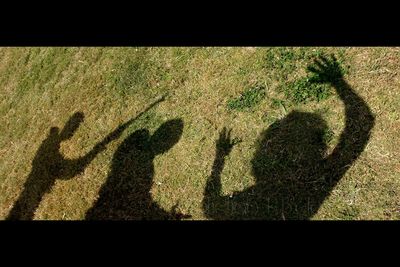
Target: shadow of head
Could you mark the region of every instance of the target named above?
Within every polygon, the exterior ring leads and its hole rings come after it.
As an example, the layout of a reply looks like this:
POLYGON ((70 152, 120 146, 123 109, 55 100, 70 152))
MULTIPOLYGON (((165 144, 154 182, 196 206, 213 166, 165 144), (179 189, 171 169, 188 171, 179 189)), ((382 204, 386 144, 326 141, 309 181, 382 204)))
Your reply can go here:
POLYGON ((173 119, 175 120, 170 120, 161 125, 154 133, 150 139, 150 144, 154 155, 162 154, 169 150, 179 141, 183 131, 183 121, 180 119, 173 119))
MULTIPOLYGON (((59 136, 61 141, 70 139, 74 134, 76 130, 77 130, 84 119, 84 114, 81 112, 75 112, 70 118, 65 125, 59 136)), ((50 130, 51 132, 51 134, 53 134, 58 131, 58 128, 54 127, 50 130), (55 128, 57 129, 52 129, 55 128)))
POLYGON ((165 122, 155 131, 153 135, 150 135, 150 132, 146 129, 141 129, 136 131, 127 137, 121 145, 119 149, 117 154, 123 157, 131 156, 134 154, 138 153, 142 154, 142 157, 154 157, 158 154, 164 153, 174 146, 179 140, 182 134, 183 130, 183 121, 180 119, 176 119, 165 122))
POLYGON ((298 112, 292 112, 283 119, 278 121, 273 124, 262 134, 252 162, 252 170, 257 182, 273 177, 275 178, 284 179, 297 176, 316 167, 323 158, 327 148, 327 146, 324 140, 324 135, 328 128, 324 120, 319 116, 312 113, 298 112))

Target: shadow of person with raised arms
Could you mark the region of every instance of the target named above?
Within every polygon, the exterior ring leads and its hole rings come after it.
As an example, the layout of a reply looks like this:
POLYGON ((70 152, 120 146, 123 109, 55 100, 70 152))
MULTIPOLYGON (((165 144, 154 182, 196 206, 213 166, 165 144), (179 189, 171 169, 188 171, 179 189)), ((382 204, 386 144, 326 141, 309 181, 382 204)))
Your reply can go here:
POLYGON ((309 219, 316 214, 319 208, 341 178, 363 151, 369 139, 374 123, 374 117, 367 104, 358 96, 344 79, 341 68, 333 56, 329 59, 323 58, 316 60, 314 66, 310 66, 308 70, 314 73, 313 82, 331 84, 344 104, 346 118, 345 127, 340 136, 339 142, 330 155, 326 155, 327 146, 324 139, 324 134, 328 129, 325 121, 318 115, 311 113, 294 111, 281 120, 276 122, 261 134, 256 152, 252 161, 252 173, 255 178, 255 185, 229 196, 222 195, 221 173, 223 169, 225 158, 235 146, 225 128, 221 133, 217 145, 216 156, 211 174, 207 181, 203 201, 203 209, 207 218, 220 219, 263 219, 276 220, 295 219, 304 220, 309 219))
POLYGON ((49 192, 57 179, 61 179, 65 180, 70 179, 83 172, 92 160, 101 152, 106 149, 106 145, 114 140, 119 138, 125 129, 135 120, 157 104, 165 99, 163 96, 145 109, 134 118, 122 124, 93 147, 93 149, 84 156, 74 159, 68 159, 63 156, 60 151, 60 143, 71 138, 84 119, 84 115, 81 111, 73 114, 60 132, 58 127, 51 128, 47 137, 40 146, 32 162, 32 169, 24 185, 24 189, 8 215, 7 220, 32 220, 35 212, 45 194, 49 192))
POLYGON ((189 216, 176 212, 176 206, 170 211, 166 211, 155 202, 152 197, 150 191, 153 185, 154 169, 154 158, 158 155, 165 153, 175 145, 179 140, 182 134, 183 128, 183 123, 181 119, 169 120, 163 124, 151 136, 147 129, 141 129, 136 131, 127 137, 121 144, 114 155, 110 172, 107 180, 100 190, 98 198, 92 207, 86 212, 86 220, 152 220, 181 219, 189 216))
POLYGON ((61 179, 65 180, 70 179, 83 172, 86 167, 96 156, 99 153, 105 149, 107 144, 120 136, 124 127, 120 127, 101 142, 95 145, 92 150, 82 157, 74 159, 66 159, 60 152, 60 143, 71 138, 85 117, 80 111, 72 115, 60 133, 58 126, 51 128, 47 137, 40 146, 32 162, 32 169, 24 185, 24 189, 15 203, 7 218, 9 220, 31 220, 44 195, 50 191, 57 179, 61 179))

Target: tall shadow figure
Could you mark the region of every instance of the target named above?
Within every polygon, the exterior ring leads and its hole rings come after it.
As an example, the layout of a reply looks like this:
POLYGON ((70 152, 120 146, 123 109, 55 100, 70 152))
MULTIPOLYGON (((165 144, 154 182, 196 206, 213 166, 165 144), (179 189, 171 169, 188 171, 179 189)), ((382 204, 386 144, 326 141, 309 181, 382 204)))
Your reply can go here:
POLYGON ((315 74, 313 81, 320 83, 330 83, 335 89, 340 98, 344 102, 346 116, 345 127, 340 136, 339 142, 330 155, 326 155, 327 146, 324 140, 324 134, 328 128, 326 122, 317 114, 294 111, 281 120, 276 122, 261 134, 258 147, 252 161, 252 173, 255 178, 255 185, 241 192, 236 192, 230 196, 221 195, 221 173, 223 169, 225 158, 230 152, 234 145, 230 137, 230 132, 222 131, 217 142, 216 156, 211 174, 207 181, 203 202, 203 210, 208 218, 219 219, 262 219, 277 220, 294 219, 303 220, 310 219, 316 212, 338 182, 365 148, 374 124, 374 116, 365 102, 352 89, 343 78, 342 71, 333 55, 330 59, 324 58, 315 61, 314 65, 307 69, 315 74))
POLYGON ((166 211, 153 200, 150 191, 153 185, 154 169, 153 159, 158 155, 165 153, 177 143, 181 136, 183 128, 183 123, 181 119, 176 119, 165 122, 157 129, 152 136, 147 129, 141 129, 136 131, 124 140, 115 153, 112 162, 111 170, 106 182, 100 190, 98 199, 91 208, 86 212, 86 220, 151 220, 180 219, 187 216, 176 212, 176 206, 170 211, 166 211))
POLYGON ((95 145, 92 150, 82 157, 74 159, 66 159, 60 152, 60 143, 71 138, 84 119, 84 115, 81 111, 73 114, 65 125, 61 132, 57 126, 51 128, 47 137, 42 143, 39 148, 32 163, 32 169, 24 185, 23 191, 14 205, 6 220, 32 220, 35 212, 45 194, 49 192, 57 179, 65 180, 70 179, 83 172, 90 162, 101 152, 106 149, 106 145, 112 141, 120 137, 123 131, 135 118, 121 125, 107 136, 100 142, 95 145))

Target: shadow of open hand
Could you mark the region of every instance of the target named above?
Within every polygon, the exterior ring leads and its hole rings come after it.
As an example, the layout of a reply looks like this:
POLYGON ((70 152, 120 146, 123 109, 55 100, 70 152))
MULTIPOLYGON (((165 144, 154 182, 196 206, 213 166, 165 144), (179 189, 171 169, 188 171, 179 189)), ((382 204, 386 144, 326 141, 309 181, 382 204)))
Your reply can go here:
POLYGON ((239 139, 235 138, 231 140, 231 132, 232 130, 227 131, 226 127, 224 127, 222 131, 220 133, 219 138, 217 141, 216 145, 218 153, 219 154, 224 156, 228 155, 231 151, 234 145, 235 145, 241 141, 239 139))
POLYGON ((322 56, 318 59, 314 59, 314 65, 308 66, 307 69, 315 75, 312 76, 310 81, 316 83, 328 83, 335 84, 343 78, 343 70, 342 68, 333 54, 331 54, 330 58, 324 57, 322 56))

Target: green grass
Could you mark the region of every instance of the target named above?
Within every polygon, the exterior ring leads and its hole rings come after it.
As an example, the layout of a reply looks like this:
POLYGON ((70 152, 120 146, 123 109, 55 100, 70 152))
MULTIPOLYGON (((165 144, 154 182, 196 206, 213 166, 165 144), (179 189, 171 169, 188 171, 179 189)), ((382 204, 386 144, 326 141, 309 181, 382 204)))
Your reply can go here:
MULTIPOLYGON (((307 69, 307 66, 311 65, 316 58, 328 55, 323 49, 291 48, 270 48, 266 52, 264 68, 272 73, 272 77, 279 82, 278 91, 284 93, 284 97, 295 105, 305 103, 309 101, 319 101, 327 99, 327 98, 332 95, 329 85, 317 83, 319 79, 324 78, 308 73, 302 73, 298 71, 307 69)), ((343 50, 338 49, 336 52, 341 71, 343 74, 347 74, 349 66, 345 62, 343 54, 343 50)))
POLYGON ((305 103, 309 101, 319 101, 327 99, 331 94, 329 85, 320 85, 312 82, 308 76, 303 78, 299 79, 289 83, 283 88, 286 98, 297 104, 305 103))
POLYGON ((243 92, 239 97, 231 99, 228 101, 227 105, 229 109, 234 110, 242 111, 254 107, 260 103, 265 97, 266 96, 265 87, 261 85, 259 85, 251 88, 243 92))
MULTIPOLYGON (((178 141, 167 152, 155 155, 153 184, 150 191, 153 201, 168 212, 176 206, 178 211, 190 215, 192 219, 207 219, 202 204, 207 180, 213 169, 217 141, 223 128, 232 129, 231 137, 239 141, 226 158, 221 174, 222 194, 228 196, 247 189, 257 183, 251 166, 260 142, 260 135, 272 125, 294 111, 317 113, 326 123, 326 128, 321 131, 328 155, 338 143, 345 122, 344 107, 336 92, 327 84, 317 83, 318 77, 312 76, 307 68, 317 57, 335 54, 345 78, 354 90, 363 98, 375 115, 375 124, 366 148, 326 198, 312 219, 400 219, 400 166, 398 162, 400 145, 399 82, 400 51, 396 48, 333 48, 329 47, 215 48, 149 48, 38 48, 0 48, 0 174, 0 218, 6 218, 22 191, 24 184, 32 169, 33 159, 52 126, 62 128, 74 112, 80 111, 86 116, 70 140, 61 143, 60 150, 66 159, 74 159, 84 155, 119 125, 134 117, 161 95, 167 94, 166 99, 129 125, 119 138, 107 145, 106 149, 96 156, 83 172, 67 180, 56 180, 51 190, 45 194, 35 212, 34 219, 84 219, 86 213, 93 205, 112 171, 114 155, 126 138, 139 129, 147 129, 152 136, 164 122, 178 118, 183 121, 183 131, 178 141)), ((270 164, 274 168, 293 165, 287 157, 270 164)), ((296 139, 284 140, 285 133, 278 139, 283 146, 286 141, 295 147, 296 139)), ((299 127, 299 137, 308 135, 299 127)))

